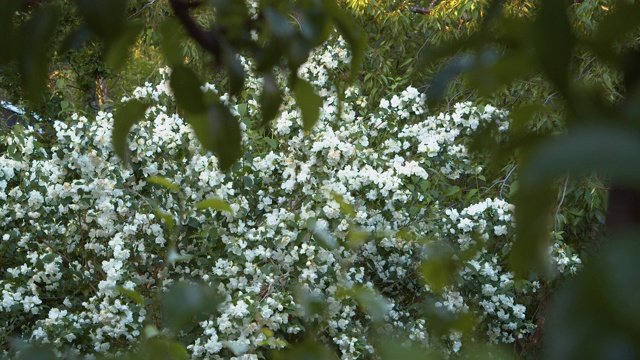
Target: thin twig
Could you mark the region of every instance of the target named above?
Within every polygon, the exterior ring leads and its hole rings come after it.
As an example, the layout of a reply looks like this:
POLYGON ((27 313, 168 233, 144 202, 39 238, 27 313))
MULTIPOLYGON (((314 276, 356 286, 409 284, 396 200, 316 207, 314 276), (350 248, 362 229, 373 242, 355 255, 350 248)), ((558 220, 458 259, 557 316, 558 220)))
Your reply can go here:
POLYGON ((566 177, 568 178, 566 178, 561 199, 556 209, 554 220, 555 220, 555 224, 554 229, 557 234, 557 227, 558 223, 557 220, 558 214, 560 210, 562 205, 563 205, 566 193, 568 181, 569 181, 569 176, 566 177))

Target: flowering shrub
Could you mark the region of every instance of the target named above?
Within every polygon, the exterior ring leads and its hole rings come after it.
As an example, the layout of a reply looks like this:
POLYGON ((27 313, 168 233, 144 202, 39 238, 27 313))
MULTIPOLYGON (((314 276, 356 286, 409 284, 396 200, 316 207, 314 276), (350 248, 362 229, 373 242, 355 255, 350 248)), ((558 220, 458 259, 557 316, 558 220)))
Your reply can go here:
MULTIPOLYGON (((216 158, 200 148, 188 124, 175 112, 164 69, 159 84, 137 88, 130 97, 154 103, 130 135, 131 168, 124 168, 111 149, 112 114, 101 112, 94 120, 78 115, 55 123, 55 141, 48 149, 36 130, 18 128, 3 139, 6 149, 0 159, 0 253, 3 278, 0 282, 0 315, 3 343, 16 333, 33 343, 51 343, 56 349, 88 355, 115 354, 133 347, 153 327, 183 343, 194 358, 253 358, 301 339, 307 329, 316 329, 319 339, 346 360, 374 354, 375 332, 455 353, 463 346, 463 333, 453 331, 442 336, 432 331, 429 314, 418 305, 433 298, 435 308, 455 315, 474 315, 471 333, 477 340, 495 343, 523 342, 534 329, 531 306, 538 281, 515 281, 504 265, 513 236, 513 207, 487 186, 480 160, 467 153, 466 138, 480 128, 492 127, 498 137, 508 129, 507 113, 490 105, 456 104, 450 111, 429 116, 422 94, 412 86, 373 105, 357 87, 348 88, 341 103, 331 81, 350 58, 340 38, 326 45, 301 68, 300 75, 313 83, 324 100, 320 121, 311 133, 303 133, 300 111, 284 87, 285 101, 270 134, 259 127, 259 78, 249 78, 243 97, 235 99, 221 94, 241 123, 246 156, 226 174, 218 171, 216 158), (221 299, 216 311, 180 331, 165 330, 158 296, 182 280, 212 286, 221 299), (453 261, 455 269, 447 281, 435 282, 432 264, 453 261), (310 311, 303 299, 313 299, 322 309, 310 311)), ((580 259, 565 255, 566 245, 557 244, 552 253, 562 255, 560 270, 574 269, 580 259)), ((217 95, 214 84, 205 88, 217 95)))

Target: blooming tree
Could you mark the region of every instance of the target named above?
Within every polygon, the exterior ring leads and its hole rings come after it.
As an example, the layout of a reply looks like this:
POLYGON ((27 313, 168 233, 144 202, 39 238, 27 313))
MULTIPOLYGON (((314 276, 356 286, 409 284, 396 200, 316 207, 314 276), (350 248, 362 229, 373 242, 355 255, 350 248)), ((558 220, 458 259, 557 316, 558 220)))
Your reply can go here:
MULTIPOLYGON (((540 282, 535 279, 515 281, 505 264, 514 236, 513 207, 485 175, 482 159, 468 153, 467 137, 480 129, 492 129, 496 136, 506 136, 508 112, 486 105, 460 103, 445 112, 430 115, 423 95, 411 86, 372 105, 358 87, 347 88, 341 100, 332 81, 351 60, 344 41, 339 37, 321 47, 297 73, 311 84, 323 99, 318 125, 306 133, 299 107, 286 85, 281 85, 284 100, 270 133, 261 128, 260 90, 264 80, 248 76, 243 94, 231 97, 207 83, 202 90, 224 102, 241 125, 244 156, 227 174, 220 171, 217 158, 200 146, 192 129, 176 110, 167 78, 172 70, 161 69, 158 82, 138 88, 122 102, 143 101, 150 104, 142 121, 133 127, 128 144, 131 167, 123 167, 111 146, 113 114, 102 112, 92 119, 79 115, 55 123, 55 141, 47 148, 38 129, 18 129, 2 139, 7 147, 0 159, 0 253, 3 278, 0 282, 0 315, 3 343, 16 333, 32 344, 51 344, 56 350, 92 356, 123 353, 136 346, 139 339, 165 336, 177 339, 193 358, 255 358, 294 343, 313 330, 319 340, 346 360, 374 355, 379 336, 396 337, 406 344, 457 352, 470 339, 490 343, 525 342, 535 328, 532 307, 540 282), (162 294, 197 283, 215 293, 215 309, 173 329, 162 310, 162 294), (432 314, 420 304, 431 301, 434 311, 472 320, 468 330, 436 332, 432 314)), ((574 272, 581 261, 566 244, 556 243, 551 251, 561 273, 574 272)), ((253 65, 240 58, 248 74, 253 65)), ((3 356, 13 355, 5 346, 3 356)))

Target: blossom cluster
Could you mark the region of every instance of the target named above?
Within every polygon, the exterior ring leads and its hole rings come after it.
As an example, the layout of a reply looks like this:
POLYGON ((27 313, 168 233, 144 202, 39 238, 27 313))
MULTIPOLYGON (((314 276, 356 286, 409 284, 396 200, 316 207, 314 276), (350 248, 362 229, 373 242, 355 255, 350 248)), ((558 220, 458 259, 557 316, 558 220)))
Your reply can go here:
MULTIPOLYGON (((78 114, 54 124, 55 140, 49 146, 34 128, 17 128, 2 139, 7 149, 0 158, 0 266, 5 275, 0 281, 0 321, 30 342, 51 344, 57 349, 90 356, 120 353, 134 346, 148 325, 161 327, 157 298, 179 280, 212 286, 223 300, 216 311, 188 331, 175 334, 194 358, 255 358, 300 339, 311 321, 320 340, 331 346, 343 360, 373 355, 376 331, 427 347, 442 341, 447 351, 457 352, 463 344, 461 333, 453 332, 442 339, 430 330, 429 317, 412 309, 426 298, 436 298, 436 306, 454 314, 474 313, 474 337, 488 342, 507 343, 524 338, 535 329, 527 298, 539 288, 538 282, 517 282, 503 265, 513 238, 513 207, 495 192, 480 193, 478 183, 492 183, 482 177, 483 167, 467 151, 467 136, 487 125, 502 133, 508 129, 507 112, 492 107, 461 103, 445 112, 430 116, 423 94, 411 86, 372 105, 359 87, 346 88, 342 102, 332 82, 335 74, 351 60, 343 40, 337 38, 315 53, 299 71, 324 99, 319 122, 312 131, 304 133, 299 109, 285 85, 283 106, 268 135, 262 131, 258 97, 261 79, 250 76, 243 95, 235 98, 219 94, 241 123, 246 154, 227 174, 218 170, 216 157, 200 148, 193 132, 174 106, 164 69, 160 81, 136 89, 130 97, 154 102, 128 136, 132 167, 124 167, 111 148, 112 113, 101 112, 93 119, 78 114), (433 244, 447 245, 459 252, 471 252, 441 293, 432 290, 419 271, 433 244), (375 316, 364 311, 353 288, 374 293, 384 309, 382 328, 374 326, 375 316), (321 298, 323 311, 315 314, 306 312, 299 293, 321 298), (196 203, 213 198, 226 202, 232 211, 196 208, 196 203), (138 293, 148 301, 136 302, 127 293, 138 293)), ((203 90, 219 93, 210 83, 203 90)))

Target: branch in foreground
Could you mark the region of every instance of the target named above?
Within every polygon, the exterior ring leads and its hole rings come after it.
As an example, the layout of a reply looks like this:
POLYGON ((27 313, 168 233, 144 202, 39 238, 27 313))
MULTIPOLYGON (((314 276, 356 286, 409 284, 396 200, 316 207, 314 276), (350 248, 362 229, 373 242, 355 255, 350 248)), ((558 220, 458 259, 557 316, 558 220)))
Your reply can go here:
POLYGON ((194 39, 198 44, 217 58, 219 58, 220 52, 220 42, 216 35, 212 31, 207 31, 199 27, 193 18, 189 15, 189 9, 200 6, 203 2, 193 2, 182 0, 170 0, 170 3, 176 16, 186 29, 190 37, 194 39))

